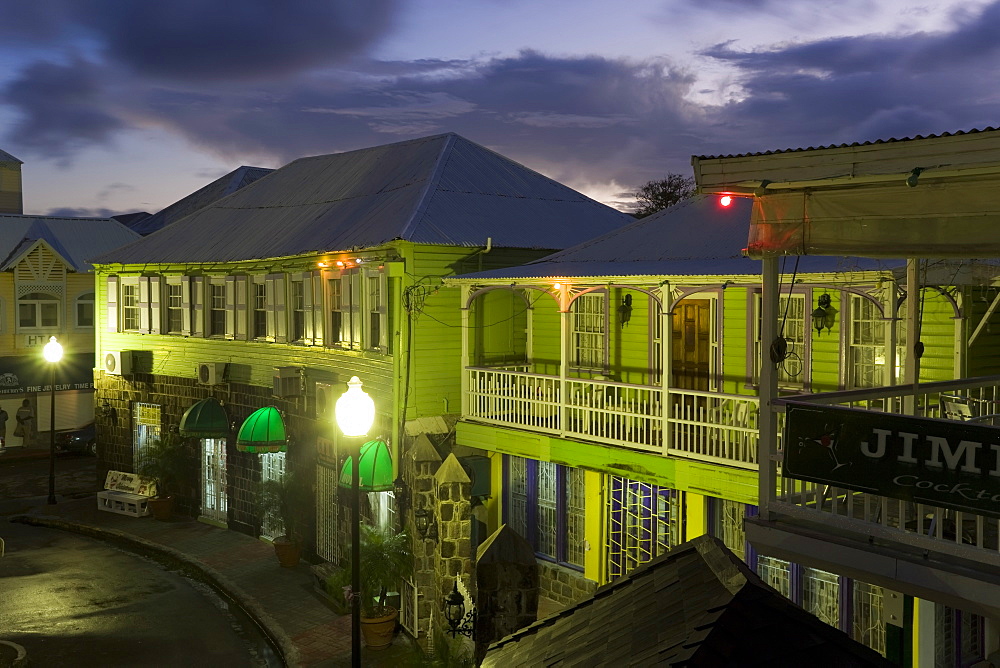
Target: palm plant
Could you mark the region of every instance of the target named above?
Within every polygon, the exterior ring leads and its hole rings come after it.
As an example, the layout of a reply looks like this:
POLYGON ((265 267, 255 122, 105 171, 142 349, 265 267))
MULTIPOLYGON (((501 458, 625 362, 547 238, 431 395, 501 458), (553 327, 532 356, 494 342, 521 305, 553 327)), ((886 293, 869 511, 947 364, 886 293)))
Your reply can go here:
POLYGON ((281 477, 268 479, 261 484, 261 502, 266 524, 276 529, 284 539, 294 543, 301 541, 304 531, 304 511, 310 501, 308 488, 301 481, 298 475, 289 471, 284 473, 281 477))
POLYGON ((149 442, 143 450, 143 457, 138 470, 139 475, 152 479, 156 482, 157 494, 161 497, 167 497, 177 492, 186 476, 191 458, 183 440, 176 434, 168 432, 149 442))
POLYGON ((381 617, 392 613, 393 609, 387 605, 387 593, 397 588, 404 577, 408 576, 412 570, 413 556, 410 537, 405 531, 397 533, 389 529, 383 529, 366 524, 361 527, 360 563, 361 607, 362 616, 370 618, 381 617))

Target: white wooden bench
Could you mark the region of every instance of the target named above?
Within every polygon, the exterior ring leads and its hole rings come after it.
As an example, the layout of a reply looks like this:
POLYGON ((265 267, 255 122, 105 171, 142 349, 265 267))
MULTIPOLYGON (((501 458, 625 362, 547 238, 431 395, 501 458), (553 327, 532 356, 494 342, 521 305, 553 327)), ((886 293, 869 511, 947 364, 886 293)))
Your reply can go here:
POLYGON ((98 509, 110 512, 137 517, 145 516, 150 514, 148 504, 149 498, 156 495, 156 486, 153 480, 132 473, 117 471, 109 471, 106 478, 105 489, 97 494, 98 509))

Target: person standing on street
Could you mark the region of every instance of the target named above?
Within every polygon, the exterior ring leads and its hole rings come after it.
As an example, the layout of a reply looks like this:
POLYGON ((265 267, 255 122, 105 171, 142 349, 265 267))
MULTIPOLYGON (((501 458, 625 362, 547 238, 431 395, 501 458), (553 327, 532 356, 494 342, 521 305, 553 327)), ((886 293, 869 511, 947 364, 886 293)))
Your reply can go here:
POLYGON ((8 413, 0 406, 0 454, 6 450, 6 428, 8 417, 8 413))
POLYGON ((17 424, 13 435, 22 437, 22 446, 26 448, 32 444, 34 434, 35 422, 34 410, 31 407, 29 399, 25 398, 22 402, 21 406, 16 412, 15 417, 17 424))

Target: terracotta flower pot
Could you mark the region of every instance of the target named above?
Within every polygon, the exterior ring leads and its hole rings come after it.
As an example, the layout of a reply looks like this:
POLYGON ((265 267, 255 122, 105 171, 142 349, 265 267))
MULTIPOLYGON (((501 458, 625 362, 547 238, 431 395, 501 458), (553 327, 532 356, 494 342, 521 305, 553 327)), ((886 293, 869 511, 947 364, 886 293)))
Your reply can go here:
POLYGON ((392 611, 383 616, 371 618, 361 616, 361 630, 365 644, 369 649, 376 650, 383 649, 391 645, 398 617, 399 611, 395 609, 389 609, 392 611))
POLYGON ((272 543, 279 562, 282 567, 293 568, 297 566, 300 559, 302 548, 299 542, 282 537, 275 539, 272 543))
POLYGON ((171 496, 156 497, 149 499, 148 504, 150 512, 154 519, 162 521, 166 521, 170 520, 173 514, 174 498, 171 496))

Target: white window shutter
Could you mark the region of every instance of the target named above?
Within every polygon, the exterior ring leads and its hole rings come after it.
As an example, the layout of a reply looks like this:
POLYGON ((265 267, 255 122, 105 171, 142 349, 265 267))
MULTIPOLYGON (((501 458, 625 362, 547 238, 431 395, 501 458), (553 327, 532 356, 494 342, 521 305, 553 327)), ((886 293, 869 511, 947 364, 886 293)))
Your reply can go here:
POLYGON ((313 316, 313 291, 312 272, 302 272, 301 278, 302 282, 303 302, 303 336, 304 342, 308 345, 313 345, 315 341, 315 330, 313 316))
POLYGON ((138 302, 139 320, 139 331, 143 333, 148 333, 150 329, 149 308, 150 300, 149 277, 142 276, 138 278, 139 296, 138 302))
POLYGON ((149 278, 149 303, 150 307, 149 322, 149 333, 158 334, 161 332, 161 302, 163 293, 162 288, 162 280, 160 276, 153 276, 149 278))
POLYGON ((113 332, 119 331, 119 318, 118 313, 119 291, 119 277, 110 275, 107 279, 107 292, 106 296, 107 310, 107 330, 113 332))
POLYGON ((181 333, 185 336, 190 336, 192 332, 191 289, 191 281, 189 276, 180 276, 181 287, 181 304, 182 308, 181 315, 181 333))
POLYGON ((323 324, 325 319, 324 298, 324 279, 321 271, 312 272, 311 284, 312 306, 311 313, 307 312, 307 319, 311 319, 313 330, 313 339, 315 345, 323 345, 324 341, 323 330, 323 324))
POLYGON ((226 276, 224 292, 225 296, 225 339, 236 339, 236 276, 226 276))
POLYGON ((267 293, 267 313, 268 335, 276 342, 287 342, 287 320, 285 286, 285 278, 283 274, 269 274, 266 279, 267 293))
POLYGON ((234 286, 235 290, 234 299, 234 338, 240 340, 247 340, 248 336, 248 276, 242 275, 234 277, 234 286))
POLYGON ((203 337, 205 333, 205 280, 203 276, 193 276, 191 280, 192 322, 192 335, 198 337, 203 337))

